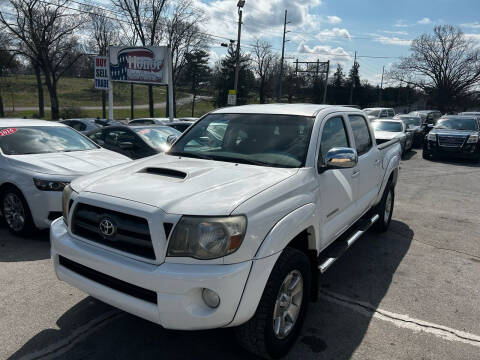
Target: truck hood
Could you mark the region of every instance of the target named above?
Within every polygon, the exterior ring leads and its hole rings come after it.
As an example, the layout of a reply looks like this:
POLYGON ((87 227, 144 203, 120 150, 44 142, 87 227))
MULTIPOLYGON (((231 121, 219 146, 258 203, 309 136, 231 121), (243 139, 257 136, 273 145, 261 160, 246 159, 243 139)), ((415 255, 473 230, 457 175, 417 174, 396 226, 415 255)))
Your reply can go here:
POLYGON ((217 161, 188 158, 182 158, 161 154, 143 160, 137 161, 128 166, 122 166, 78 179, 72 183, 72 188, 76 191, 90 192, 134 201, 157 207, 170 214, 197 215, 228 215, 240 204, 259 193, 297 173, 299 169, 287 169, 248 165, 217 161))
POLYGON ((400 132, 392 132, 380 131, 376 131, 374 132, 376 139, 386 140, 390 140, 396 138, 400 138, 406 135, 400 132))
POLYGON ((8 156, 8 160, 13 166, 21 168, 25 170, 39 173, 64 176, 77 176, 86 174, 112 166, 130 161, 132 160, 120 154, 104 149, 98 149, 96 150, 69 152, 65 152, 42 154, 18 155, 8 156))

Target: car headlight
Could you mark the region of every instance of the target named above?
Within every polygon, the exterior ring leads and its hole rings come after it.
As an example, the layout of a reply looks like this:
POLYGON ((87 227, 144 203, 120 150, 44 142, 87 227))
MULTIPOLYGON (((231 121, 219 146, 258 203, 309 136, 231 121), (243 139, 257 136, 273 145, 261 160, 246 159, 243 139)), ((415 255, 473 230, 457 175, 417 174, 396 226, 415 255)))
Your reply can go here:
POLYGON ((427 136, 427 140, 432 141, 436 141, 437 137, 436 134, 430 134, 430 132, 427 136))
POLYGON ((478 134, 476 135, 470 135, 467 141, 467 143, 478 143, 479 139, 479 135, 478 134))
POLYGON ((33 181, 35 185, 39 190, 44 191, 63 191, 65 187, 65 186, 69 184, 69 182, 61 181, 53 181, 49 180, 35 179, 34 177, 33 181))
POLYGON ((70 185, 66 185, 63 191, 62 196, 62 207, 63 219, 66 225, 67 223, 68 225, 69 205, 72 193, 74 193, 74 192, 70 185))
POLYGON ((245 216, 218 217, 203 217, 183 216, 175 228, 169 244, 167 256, 178 257, 191 257, 197 259, 206 260, 218 258, 228 255, 236 251, 240 247, 245 235, 247 224, 247 220, 245 216))

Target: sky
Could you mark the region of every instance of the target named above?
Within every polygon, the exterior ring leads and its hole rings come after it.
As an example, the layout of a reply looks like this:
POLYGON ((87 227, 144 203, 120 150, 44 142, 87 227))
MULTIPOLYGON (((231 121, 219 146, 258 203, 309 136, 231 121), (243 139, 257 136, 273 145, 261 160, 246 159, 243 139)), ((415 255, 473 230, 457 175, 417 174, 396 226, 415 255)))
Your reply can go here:
MULTIPOLYGON (((287 61, 292 63, 297 59, 301 61, 331 61, 333 69, 338 63, 342 64, 346 73, 351 68, 355 51, 357 51, 361 77, 373 84, 380 84, 383 65, 388 69, 403 56, 409 55, 411 40, 424 33, 432 33, 434 26, 444 24, 459 25, 467 35, 480 43, 480 0, 246 0, 243 16, 242 43, 246 46, 241 49, 247 52, 258 38, 270 42, 275 52, 281 53, 284 13, 288 9, 288 30, 286 48, 287 61)), ((238 18, 236 5, 238 0, 194 0, 197 6, 205 12, 209 19, 206 23, 202 24, 204 31, 217 36, 236 39, 238 18)), ((224 56, 227 50, 219 45, 227 40, 215 37, 211 49, 211 58, 212 62, 224 56)))

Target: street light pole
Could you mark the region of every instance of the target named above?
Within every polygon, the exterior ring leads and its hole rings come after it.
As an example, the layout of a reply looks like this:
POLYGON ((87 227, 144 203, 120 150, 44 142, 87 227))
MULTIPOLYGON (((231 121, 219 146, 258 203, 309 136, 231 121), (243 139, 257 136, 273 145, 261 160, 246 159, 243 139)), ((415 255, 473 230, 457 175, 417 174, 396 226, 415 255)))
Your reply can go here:
POLYGON ((245 4, 245 0, 239 0, 237 5, 238 9, 239 18, 238 27, 237 48, 236 55, 236 59, 235 76, 234 85, 235 95, 238 101, 238 85, 240 66, 240 54, 241 38, 242 16, 243 14, 242 9, 245 4))
POLYGON ((288 10, 285 10, 284 27, 283 36, 282 47, 282 51, 280 67, 280 68, 279 91, 277 101, 280 102, 282 98, 282 90, 283 72, 285 56, 286 32, 287 34, 286 26, 287 28, 287 22, 288 10))

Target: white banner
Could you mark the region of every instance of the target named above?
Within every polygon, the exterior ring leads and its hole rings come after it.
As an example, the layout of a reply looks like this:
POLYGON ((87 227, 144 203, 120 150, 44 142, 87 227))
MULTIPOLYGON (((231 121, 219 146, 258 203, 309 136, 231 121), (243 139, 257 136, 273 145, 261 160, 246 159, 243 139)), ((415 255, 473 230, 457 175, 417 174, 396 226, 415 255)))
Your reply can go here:
POLYGON ((168 85, 168 75, 169 66, 168 55, 168 47, 149 46, 145 47, 122 47, 110 46, 109 51, 110 79, 114 81, 134 83, 140 83, 160 85, 168 85))
POLYGON ((94 70, 95 72, 94 76, 95 80, 95 88, 97 89, 108 90, 109 86, 108 69, 108 58, 103 56, 99 56, 95 57, 95 66, 94 70))

